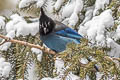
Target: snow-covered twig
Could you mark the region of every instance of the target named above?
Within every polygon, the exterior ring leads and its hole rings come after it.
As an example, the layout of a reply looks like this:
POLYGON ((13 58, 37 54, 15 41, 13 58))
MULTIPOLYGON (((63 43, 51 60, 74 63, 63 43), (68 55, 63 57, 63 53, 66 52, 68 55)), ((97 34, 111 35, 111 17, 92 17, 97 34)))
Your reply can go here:
POLYGON ((0 38, 2 38, 6 40, 7 42, 16 43, 27 46, 40 49, 41 50, 46 53, 55 55, 56 53, 48 48, 42 47, 38 45, 33 44, 23 41, 13 39, 9 39, 9 38, 0 34, 0 38))
POLYGON ((7 40, 5 40, 1 42, 0 45, 4 44, 6 41, 7 40))

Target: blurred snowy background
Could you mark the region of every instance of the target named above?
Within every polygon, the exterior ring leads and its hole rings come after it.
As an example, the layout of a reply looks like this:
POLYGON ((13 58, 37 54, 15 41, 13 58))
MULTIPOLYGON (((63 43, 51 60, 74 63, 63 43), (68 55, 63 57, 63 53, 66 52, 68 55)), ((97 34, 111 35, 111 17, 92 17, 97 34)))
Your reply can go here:
MULTIPOLYGON (((0 34, 6 35, 8 37, 22 40, 26 37, 27 39, 29 35, 34 36, 38 35, 39 27, 39 23, 38 21, 40 13, 40 7, 44 5, 45 6, 46 14, 53 19, 61 22, 78 31, 78 33, 82 35, 85 38, 89 40, 89 46, 93 47, 96 46, 100 48, 102 47, 106 48, 106 47, 111 49, 106 53, 111 57, 112 57, 120 59, 120 7, 120 1, 118 0, 0 0, 0 34), (22 38, 18 38, 21 37, 22 35, 22 38)), ((23 51, 24 49, 25 48, 21 48, 18 52, 13 49, 11 51, 10 48, 15 45, 13 45, 9 42, 7 42, 2 45, 0 45, 1 56, 0 57, 0 79, 2 80, 2 78, 6 80, 16 80, 16 77, 17 71, 12 72, 17 64, 18 63, 14 61, 19 61, 21 60, 16 60, 19 54, 19 51, 23 51), (12 78, 11 79, 11 75, 16 75, 12 78), (5 56, 5 55, 10 55, 6 57, 5 56), (17 57, 16 55, 15 53, 17 53, 17 57)), ((24 68, 27 69, 27 73, 25 72, 24 71, 22 75, 17 75, 17 79, 20 80, 40 80, 39 76, 36 71, 36 63, 35 61, 30 59, 26 60, 27 59, 28 58, 23 55, 26 61, 23 63, 28 67, 24 68), (26 75, 23 74, 25 73, 26 75)), ((62 59, 58 58, 57 58, 55 62, 55 67, 57 70, 57 74, 59 74, 58 76, 53 78, 49 77, 42 78, 41 80, 62 80, 62 75, 64 75, 64 72, 66 68, 62 59)), ((40 61, 41 63, 43 54, 41 50, 33 48, 29 50, 32 52, 30 53, 37 55, 37 59, 39 63, 40 61)), ((79 76, 75 75, 71 72, 66 76, 65 80, 81 80, 79 76)), ((99 73, 96 73, 96 80, 100 80, 100 79, 103 74, 99 73)), ((108 77, 103 80, 116 80, 113 78, 117 76, 115 76, 113 77, 108 77)), ((85 79, 84 77, 84 80, 90 80, 90 79, 87 75, 85 79)), ((30 54, 28 50, 26 50, 26 54, 24 55, 26 55, 30 54)), ((29 40, 24 40, 34 43, 33 41, 28 39, 29 40)), ((119 67, 120 62, 116 61, 115 61, 118 65, 119 67)), ((12 48, 15 48, 20 45, 16 45, 16 46, 12 48)), ((81 61, 86 64, 85 60, 81 61)), ((35 44, 39 44, 36 41, 35 44)), ((1 39, 0 39, 1 42, 3 40, 1 39)), ((119 74, 119 78, 120 80, 120 76, 119 74)), ((31 37, 28 38, 32 39, 31 37)))

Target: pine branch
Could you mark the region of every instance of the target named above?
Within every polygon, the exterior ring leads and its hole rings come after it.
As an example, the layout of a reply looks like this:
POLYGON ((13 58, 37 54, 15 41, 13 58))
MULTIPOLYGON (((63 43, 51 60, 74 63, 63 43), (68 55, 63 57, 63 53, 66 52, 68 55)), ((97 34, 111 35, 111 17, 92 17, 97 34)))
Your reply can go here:
POLYGON ((12 39, 10 39, 10 38, 0 34, 0 38, 6 39, 5 40, 5 42, 0 43, 1 44, 5 43, 6 42, 16 43, 27 46, 40 49, 41 50, 46 53, 55 55, 56 53, 48 48, 42 47, 38 45, 33 44, 23 41, 12 39))
POLYGON ((113 60, 116 60, 120 62, 120 58, 118 58, 112 57, 114 58, 107 56, 103 57, 108 60, 113 62, 113 60))

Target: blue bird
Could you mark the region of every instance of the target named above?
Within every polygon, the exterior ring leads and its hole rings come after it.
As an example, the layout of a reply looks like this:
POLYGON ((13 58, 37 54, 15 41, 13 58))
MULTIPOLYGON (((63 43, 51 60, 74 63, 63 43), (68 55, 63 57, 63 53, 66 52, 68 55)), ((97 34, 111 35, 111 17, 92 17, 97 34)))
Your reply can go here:
POLYGON ((39 21, 39 26, 40 38, 45 45, 52 50, 54 50, 56 52, 60 52, 65 50, 66 49, 66 45, 69 43, 73 42, 77 44, 81 43, 80 42, 80 38, 81 38, 83 37, 74 30, 70 28, 62 23, 57 21, 53 21, 51 18, 46 15, 42 7, 41 9, 41 13, 39 21))
MULTIPOLYGON (((70 28, 62 23, 57 21, 53 21, 51 18, 46 15, 42 7, 41 9, 41 13, 39 21, 39 26, 40 38, 45 45, 52 50, 56 52, 61 52, 65 50, 66 49, 66 45, 69 43, 73 42, 77 44, 80 44, 80 39, 83 38, 83 37, 74 30, 70 28)), ((96 65, 94 65, 94 68, 98 71, 99 71, 96 65)), ((91 61, 89 58, 86 60, 91 61)))

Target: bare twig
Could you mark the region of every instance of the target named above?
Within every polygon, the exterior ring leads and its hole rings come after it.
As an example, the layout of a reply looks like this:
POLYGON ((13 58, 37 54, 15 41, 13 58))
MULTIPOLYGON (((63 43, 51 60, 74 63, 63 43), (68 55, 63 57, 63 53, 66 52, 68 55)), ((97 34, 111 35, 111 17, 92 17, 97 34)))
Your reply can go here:
MULTIPOLYGON (((7 40, 7 42, 16 43, 27 46, 40 49, 41 50, 46 53, 55 55, 56 53, 48 48, 42 47, 38 45, 33 44, 23 41, 12 39, 8 40, 9 38, 0 34, 0 38, 1 38, 5 39, 5 43, 7 40)), ((3 43, 2 42, 2 44, 3 44, 3 43)))

